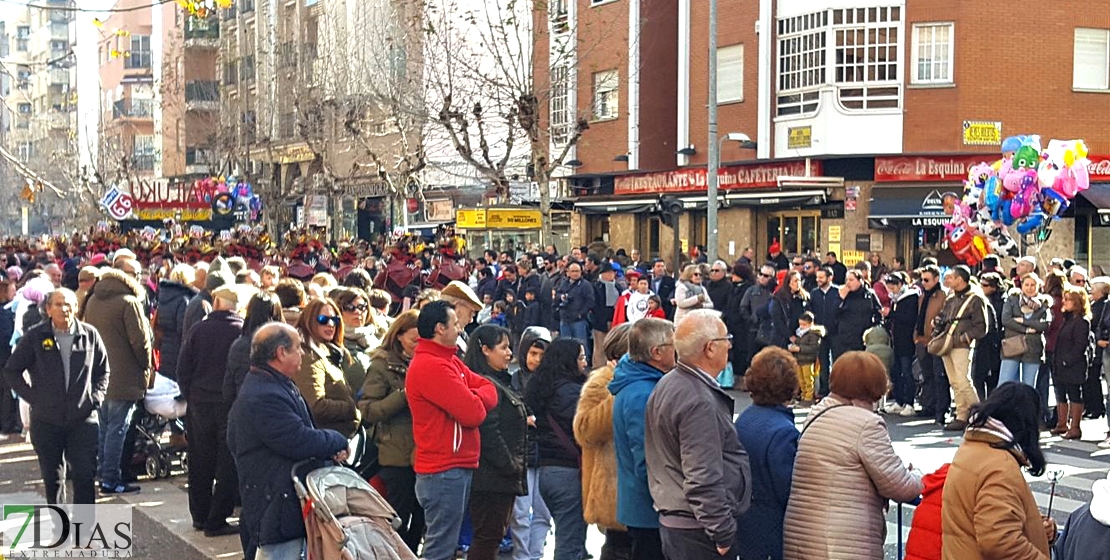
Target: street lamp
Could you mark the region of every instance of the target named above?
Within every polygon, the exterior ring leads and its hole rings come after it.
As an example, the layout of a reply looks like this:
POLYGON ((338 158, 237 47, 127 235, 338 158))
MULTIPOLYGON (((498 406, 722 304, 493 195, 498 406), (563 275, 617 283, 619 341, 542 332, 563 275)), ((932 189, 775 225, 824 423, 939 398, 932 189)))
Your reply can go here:
POLYGON ((754 145, 749 136, 743 133, 733 132, 721 136, 711 144, 711 152, 709 158, 707 173, 707 228, 708 232, 707 239, 707 257, 710 262, 716 261, 718 254, 718 173, 720 153, 724 142, 729 141, 739 142, 742 147, 751 149, 754 145))

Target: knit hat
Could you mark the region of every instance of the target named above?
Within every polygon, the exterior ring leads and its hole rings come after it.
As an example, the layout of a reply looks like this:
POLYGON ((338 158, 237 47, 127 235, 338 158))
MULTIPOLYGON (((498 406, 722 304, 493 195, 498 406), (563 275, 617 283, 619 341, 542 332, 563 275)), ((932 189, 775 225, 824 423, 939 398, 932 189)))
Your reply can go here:
POLYGON ((769 248, 769 254, 781 253, 781 246, 777 239, 774 239, 769 248))

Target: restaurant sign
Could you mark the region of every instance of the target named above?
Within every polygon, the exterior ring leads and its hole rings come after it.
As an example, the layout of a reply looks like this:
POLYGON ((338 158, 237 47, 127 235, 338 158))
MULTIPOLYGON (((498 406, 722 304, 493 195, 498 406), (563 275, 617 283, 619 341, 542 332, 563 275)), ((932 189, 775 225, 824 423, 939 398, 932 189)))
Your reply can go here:
MULTIPOLYGON (((908 156, 876 157, 874 178, 875 182, 952 182, 966 179, 970 168, 981 163, 993 163, 999 159, 1001 155, 989 154, 968 155, 934 156, 908 156)), ((1098 155, 1089 155, 1088 170, 1091 182, 1110 182, 1110 156, 1098 155)))
MULTIPOLYGON (((703 191, 707 189, 707 170, 703 168, 689 168, 672 171, 634 174, 614 178, 614 194, 648 194, 703 191)), ((790 161, 726 166, 718 169, 718 187, 722 190, 732 190, 756 188, 777 187, 779 177, 789 176, 793 177, 806 176, 805 161, 790 161)), ((810 176, 821 176, 821 161, 813 160, 810 165, 810 176)))

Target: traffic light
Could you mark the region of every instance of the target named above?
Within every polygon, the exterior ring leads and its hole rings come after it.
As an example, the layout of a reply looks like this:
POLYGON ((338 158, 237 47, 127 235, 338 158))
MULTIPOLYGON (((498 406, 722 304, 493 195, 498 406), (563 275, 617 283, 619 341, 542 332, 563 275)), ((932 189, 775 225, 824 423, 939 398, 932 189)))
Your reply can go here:
POLYGON ((660 206, 662 222, 667 226, 672 228, 677 227, 680 215, 684 212, 684 206, 681 200, 674 196, 663 196, 660 201, 660 206))

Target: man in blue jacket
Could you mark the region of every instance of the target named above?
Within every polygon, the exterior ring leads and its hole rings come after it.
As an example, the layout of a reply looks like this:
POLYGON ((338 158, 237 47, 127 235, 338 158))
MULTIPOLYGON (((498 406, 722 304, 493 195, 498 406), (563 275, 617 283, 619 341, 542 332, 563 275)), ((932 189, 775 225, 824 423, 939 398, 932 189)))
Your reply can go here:
POLYGON ((629 353, 622 358, 616 367, 608 390, 614 395, 613 410, 614 444, 617 460, 617 520, 627 527, 632 541, 632 558, 639 560, 663 560, 663 556, 657 515, 649 489, 644 451, 644 421, 647 402, 655 386, 664 374, 675 367, 674 326, 670 321, 654 318, 644 318, 634 324, 629 335, 629 353))
POLYGON ((299 369, 303 353, 300 337, 296 329, 283 323, 272 322, 260 327, 252 339, 251 356, 252 366, 229 413, 227 443, 238 468, 242 508, 240 516, 240 535, 246 559, 253 560, 256 554, 268 560, 292 560, 300 558, 306 536, 299 502, 290 475, 293 465, 305 459, 330 457, 341 463, 347 459, 348 440, 336 431, 315 429, 306 404, 292 379, 299 369))
MULTIPOLYGON (((555 306, 559 314, 560 324, 559 335, 577 339, 589 349, 590 337, 588 317, 595 304, 595 290, 591 283, 583 279, 582 265, 572 261, 566 268, 567 278, 561 282, 556 291, 555 306)), ((586 356, 591 356, 589 351, 586 356)))

